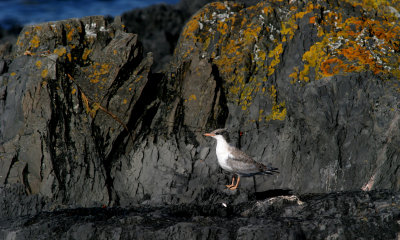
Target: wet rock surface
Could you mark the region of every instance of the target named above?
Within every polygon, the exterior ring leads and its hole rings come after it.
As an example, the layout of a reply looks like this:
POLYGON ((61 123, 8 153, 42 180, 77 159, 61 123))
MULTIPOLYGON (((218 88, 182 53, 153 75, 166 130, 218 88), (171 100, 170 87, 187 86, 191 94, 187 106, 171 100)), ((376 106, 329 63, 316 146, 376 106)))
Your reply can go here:
POLYGON ((399 49, 400 29, 396 23, 398 6, 387 3, 376 11, 372 5, 342 1, 302 2, 292 1, 288 4, 281 2, 261 2, 251 6, 230 2, 210 3, 197 12, 186 24, 180 36, 174 53, 162 73, 152 73, 153 56, 145 52, 137 35, 125 32, 121 19, 108 20, 102 17, 87 17, 25 27, 0 64, 0 237, 7 239, 57 238, 66 239, 195 238, 226 238, 253 239, 265 236, 274 239, 353 239, 395 239, 399 230, 399 154, 400 132, 399 49), (270 163, 280 169, 280 175, 243 178, 237 191, 229 191, 225 186, 232 178, 217 165, 214 142, 202 137, 204 132, 221 127, 229 128, 230 142, 264 164, 270 163))

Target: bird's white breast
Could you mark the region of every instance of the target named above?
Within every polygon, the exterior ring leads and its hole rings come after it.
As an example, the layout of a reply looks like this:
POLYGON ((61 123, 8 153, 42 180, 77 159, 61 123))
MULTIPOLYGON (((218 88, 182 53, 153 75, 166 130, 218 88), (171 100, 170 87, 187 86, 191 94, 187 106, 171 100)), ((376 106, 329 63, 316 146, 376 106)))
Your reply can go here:
POLYGON ((232 168, 228 165, 227 161, 229 157, 230 153, 228 150, 229 145, 225 142, 227 141, 217 141, 216 152, 217 157, 219 165, 224 169, 228 171, 232 171, 232 168))

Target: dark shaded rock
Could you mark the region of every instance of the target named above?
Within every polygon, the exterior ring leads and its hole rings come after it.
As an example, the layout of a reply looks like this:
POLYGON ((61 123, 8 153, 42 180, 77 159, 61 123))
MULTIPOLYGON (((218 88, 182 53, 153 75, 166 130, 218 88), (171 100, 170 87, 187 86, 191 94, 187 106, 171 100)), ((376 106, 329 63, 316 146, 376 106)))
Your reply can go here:
MULTIPOLYGON (((12 51, 12 47, 15 43, 20 32, 21 32, 22 28, 21 24, 15 23, 11 23, 11 26, 7 29, 0 27, 0 59, 8 59, 12 58, 8 55, 10 55, 12 51)), ((0 65, 0 74, 2 74, 2 70, 0 65)))
POLYGON ((380 239, 396 239, 400 230, 399 223, 399 211, 400 198, 399 194, 386 191, 374 191, 370 192, 348 192, 314 195, 277 197, 266 199, 262 201, 251 201, 237 205, 225 205, 220 204, 200 205, 191 204, 183 205, 171 205, 163 207, 152 207, 136 206, 129 208, 87 208, 67 209, 50 212, 42 212, 33 216, 24 216, 8 220, 0 220, 0 239, 7 239, 123 239, 253 239, 380 239))
MULTIPOLYGON (((161 4, 139 9, 135 9, 125 13, 121 17, 128 32, 138 34, 140 39, 143 43, 144 47, 144 52, 152 52, 155 60, 152 67, 153 71, 158 72, 165 70, 166 66, 169 62, 173 53, 180 34, 184 25, 191 16, 202 7, 208 3, 215 2, 211 0, 182 0, 175 5, 161 4)), ((258 1, 249 0, 235 1, 237 2, 243 2, 248 5, 254 4, 258 1)))
POLYGON ((133 10, 122 15, 122 19, 128 32, 138 34, 144 45, 144 51, 153 53, 156 65, 152 66, 154 71, 160 71, 165 64, 168 63, 173 52, 180 33, 186 19, 187 19, 191 16, 181 11, 172 5, 163 4, 147 7, 149 8, 137 9, 133 10))

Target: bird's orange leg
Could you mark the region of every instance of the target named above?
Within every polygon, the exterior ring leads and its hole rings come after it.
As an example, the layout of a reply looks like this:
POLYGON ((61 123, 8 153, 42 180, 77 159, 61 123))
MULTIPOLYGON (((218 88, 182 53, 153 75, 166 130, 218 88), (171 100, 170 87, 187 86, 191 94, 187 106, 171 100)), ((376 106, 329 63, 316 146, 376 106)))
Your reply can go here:
POLYGON ((230 185, 226 185, 227 188, 230 188, 234 186, 234 182, 235 176, 233 176, 232 179, 232 183, 230 185))
POLYGON ((235 186, 229 188, 230 190, 234 190, 237 189, 238 185, 240 181, 240 175, 238 175, 238 178, 235 186))

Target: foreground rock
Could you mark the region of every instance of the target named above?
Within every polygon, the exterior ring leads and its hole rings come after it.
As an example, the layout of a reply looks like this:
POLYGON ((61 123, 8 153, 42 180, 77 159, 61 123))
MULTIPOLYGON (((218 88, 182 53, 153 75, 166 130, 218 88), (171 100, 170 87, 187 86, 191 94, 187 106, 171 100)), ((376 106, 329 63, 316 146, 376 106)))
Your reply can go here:
POLYGON ((362 192, 353 192, 333 193, 324 195, 280 196, 258 201, 251 201, 237 205, 218 203, 207 205, 173 205, 162 207, 137 206, 129 208, 83 208, 59 210, 51 212, 44 212, 31 216, 22 216, 17 218, 0 220, 0 239, 7 239, 141 239, 298 239, 395 239, 400 235, 399 218, 400 194, 386 191, 373 191, 368 193, 362 192))

